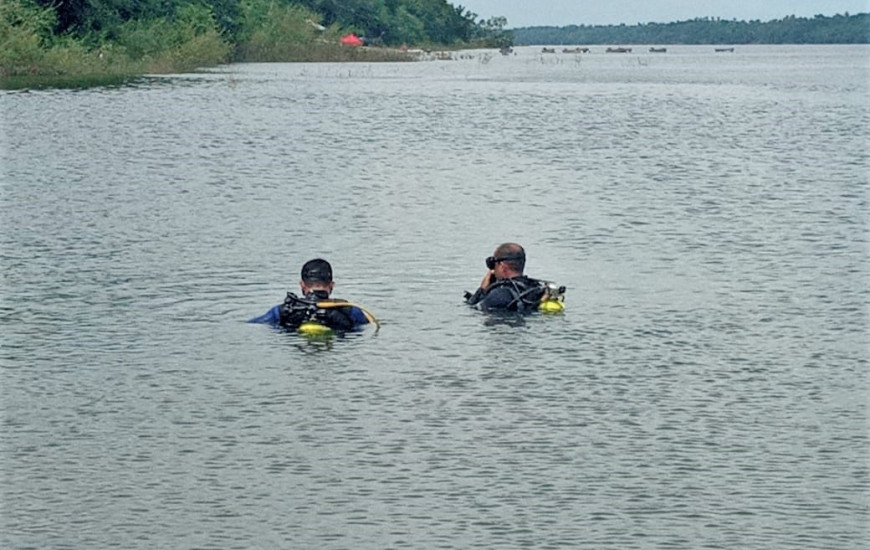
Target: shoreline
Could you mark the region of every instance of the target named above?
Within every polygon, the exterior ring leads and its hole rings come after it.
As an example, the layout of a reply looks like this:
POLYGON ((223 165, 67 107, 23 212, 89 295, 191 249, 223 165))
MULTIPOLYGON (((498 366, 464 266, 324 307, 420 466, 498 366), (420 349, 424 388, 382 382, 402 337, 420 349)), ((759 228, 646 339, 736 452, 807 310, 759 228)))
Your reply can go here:
MULTIPOLYGON (((119 64, 106 64, 103 71, 93 70, 98 63, 88 63, 85 71, 71 70, 67 67, 45 67, 41 70, 34 68, 31 74, 8 75, 0 71, 0 90, 55 89, 72 89, 122 85, 128 82, 151 75, 181 74, 205 70, 230 63, 356 63, 368 63, 415 62, 425 60, 427 50, 417 48, 405 50, 401 49, 365 46, 352 47, 329 44, 314 46, 307 45, 279 55, 268 53, 254 53, 220 61, 191 65, 187 63, 177 64, 162 62, 158 60, 144 60, 137 62, 124 60, 119 64)), ((101 52, 92 54, 102 61, 101 52)))

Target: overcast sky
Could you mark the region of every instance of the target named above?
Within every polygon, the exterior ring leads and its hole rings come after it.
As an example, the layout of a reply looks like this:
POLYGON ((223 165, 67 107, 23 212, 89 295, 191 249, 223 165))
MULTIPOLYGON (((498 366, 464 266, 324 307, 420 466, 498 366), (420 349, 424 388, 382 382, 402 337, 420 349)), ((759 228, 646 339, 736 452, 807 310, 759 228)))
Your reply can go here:
POLYGON ((624 23, 629 25, 652 22, 663 23, 686 20, 701 17, 718 17, 727 19, 767 21, 793 15, 800 17, 811 17, 817 14, 829 16, 837 14, 870 12, 870 0, 462 0, 447 0, 455 6, 461 6, 485 19, 495 16, 505 16, 508 20, 507 28, 532 26, 603 25, 624 23))

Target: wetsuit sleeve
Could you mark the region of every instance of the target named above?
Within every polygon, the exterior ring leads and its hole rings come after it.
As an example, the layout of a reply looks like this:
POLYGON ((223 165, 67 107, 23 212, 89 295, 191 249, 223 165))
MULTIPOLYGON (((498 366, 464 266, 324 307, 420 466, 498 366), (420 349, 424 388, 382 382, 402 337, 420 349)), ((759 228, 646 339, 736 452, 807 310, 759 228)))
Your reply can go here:
POLYGON ((350 307, 350 316, 353 321, 354 325, 363 325, 369 323, 368 319, 362 310, 356 307, 350 307))
POLYGON ((507 286, 501 286, 496 288, 491 289, 482 300, 478 303, 478 307, 484 310, 488 310, 507 309, 510 304, 514 301, 515 297, 514 293, 507 286))
POLYGON ((254 323, 269 324, 275 326, 280 325, 281 319, 280 312, 281 306, 280 304, 273 307, 264 314, 260 316, 250 319, 247 323, 254 323))
POLYGON ((478 288, 474 294, 470 296, 466 299, 466 303, 470 305, 474 305, 478 303, 484 298, 485 292, 483 288, 478 288))

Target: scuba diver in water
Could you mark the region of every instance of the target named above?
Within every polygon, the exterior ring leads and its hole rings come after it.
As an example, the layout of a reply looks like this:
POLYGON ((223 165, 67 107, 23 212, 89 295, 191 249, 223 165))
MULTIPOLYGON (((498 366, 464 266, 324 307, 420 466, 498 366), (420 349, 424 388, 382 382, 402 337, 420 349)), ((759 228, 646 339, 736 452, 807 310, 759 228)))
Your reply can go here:
POLYGON ((492 311, 496 310, 526 312, 538 310, 553 312, 560 311, 564 308, 562 304, 565 287, 556 287, 549 283, 528 277, 523 274, 526 257, 522 246, 515 243, 505 243, 498 246, 491 257, 486 258, 487 273, 481 282, 480 286, 474 294, 465 292, 466 303, 485 311, 492 311))
POLYGON ((362 308, 347 301, 329 298, 334 286, 331 264, 324 259, 313 259, 304 264, 301 271, 300 285, 302 296, 289 292, 283 303, 273 307, 263 315, 249 320, 250 323, 263 323, 295 330, 303 326, 315 325, 342 332, 350 331, 369 323, 379 324, 372 315, 362 308))

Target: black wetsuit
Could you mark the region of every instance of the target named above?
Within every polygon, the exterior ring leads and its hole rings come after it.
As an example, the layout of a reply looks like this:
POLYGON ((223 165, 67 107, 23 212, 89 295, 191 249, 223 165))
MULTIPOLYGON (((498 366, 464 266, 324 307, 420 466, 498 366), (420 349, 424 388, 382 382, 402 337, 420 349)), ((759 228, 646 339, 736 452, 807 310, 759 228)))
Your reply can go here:
POLYGON ((493 283, 485 290, 480 288, 472 295, 467 298, 466 302, 486 311, 497 310, 516 311, 523 312, 534 311, 538 306, 546 290, 541 282, 524 275, 508 279, 500 279, 493 283))

